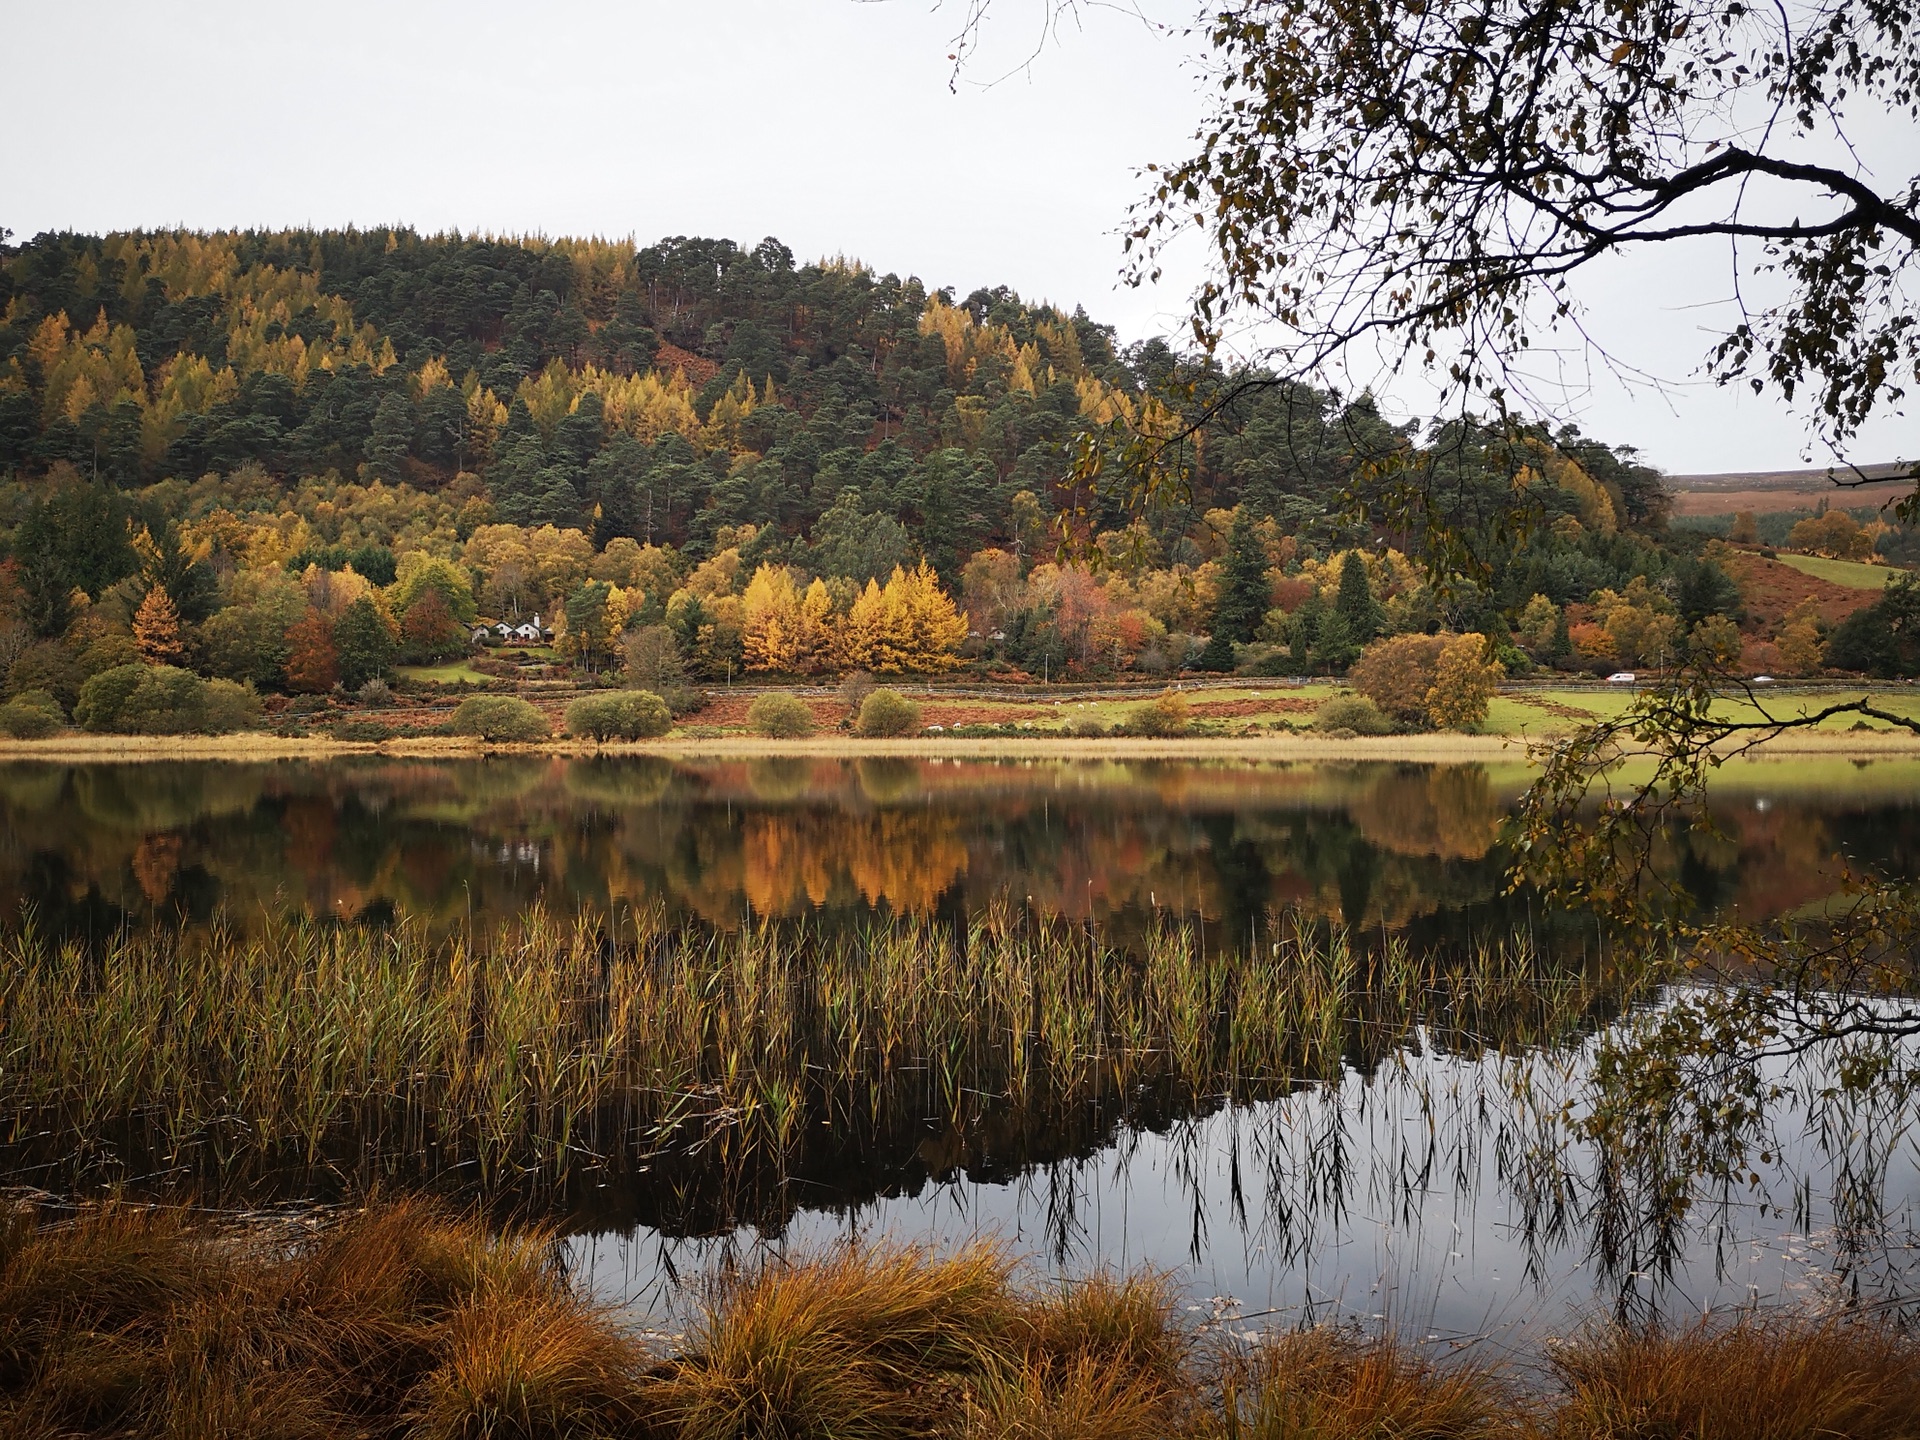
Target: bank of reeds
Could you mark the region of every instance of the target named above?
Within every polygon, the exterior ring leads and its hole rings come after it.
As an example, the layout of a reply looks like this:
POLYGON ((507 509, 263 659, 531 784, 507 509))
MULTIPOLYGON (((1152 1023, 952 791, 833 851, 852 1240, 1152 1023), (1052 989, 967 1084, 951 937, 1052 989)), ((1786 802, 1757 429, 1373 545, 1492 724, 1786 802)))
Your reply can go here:
POLYGON ((940 1121, 958 1157, 989 1128, 1002 1146, 1053 1143, 1064 1129, 1108 1126, 1154 1104, 1167 1110, 1265 1098, 1381 1063, 1418 1031, 1422 1048, 1471 1055, 1562 1040, 1585 1024, 1596 999, 1582 974, 1555 973, 1522 942, 1488 946, 1451 969, 1415 958, 1397 939, 1366 954, 1342 933, 1295 934, 1249 953, 1203 947, 1191 929, 1169 926, 1125 952, 1084 928, 997 912, 962 929, 910 919, 848 931, 778 923, 728 933, 635 921, 617 934, 534 915, 476 941, 403 925, 387 931, 288 922, 252 933, 129 931, 94 952, 19 934, 0 942, 0 1138, 14 1169, 44 1163, 44 1185, 168 1173, 200 1186, 276 1167, 350 1166, 362 1180, 451 1180, 472 1188, 561 1184, 585 1170, 684 1165, 694 1181, 760 1184, 806 1166, 913 1152, 940 1121))
POLYGON ((1739 1437, 1892 1439, 1920 1434, 1920 1349, 1912 1337, 1864 1320, 1783 1314, 1676 1332, 1606 1329, 1559 1349, 1550 1370, 1503 1373, 1472 1361, 1436 1360, 1382 1337, 1324 1328, 1249 1339, 1178 1323, 1169 1287, 1159 1278, 1106 1276, 1043 1288, 1022 1288, 1001 1251, 845 1250, 811 1262, 779 1262, 716 1282, 692 1328, 681 1336, 643 1335, 578 1295, 541 1232, 501 1232, 416 1201, 382 1205, 319 1227, 240 1225, 111 1204, 53 1220, 18 1210, 0 1218, 0 1432, 10 1436, 284 1440, 653 1437, 659 1440, 908 1440, 1151 1440, 1718 1440, 1739 1437))

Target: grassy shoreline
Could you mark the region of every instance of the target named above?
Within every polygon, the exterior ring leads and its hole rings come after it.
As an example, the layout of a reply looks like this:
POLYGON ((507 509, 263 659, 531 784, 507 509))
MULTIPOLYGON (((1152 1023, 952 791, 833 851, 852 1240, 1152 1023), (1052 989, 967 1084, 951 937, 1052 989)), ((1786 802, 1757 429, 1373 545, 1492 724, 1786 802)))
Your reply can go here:
MULTIPOLYGON (((1341 739, 1301 733, 1224 737, 1135 738, 1121 737, 1077 738, 1044 734, 1027 737, 920 737, 881 740, 838 735, 781 741, 748 735, 704 736, 671 735, 657 741, 598 743, 565 739, 529 744, 491 744, 469 737, 424 737, 369 742, 249 733, 223 736, 122 736, 73 734, 33 740, 0 739, 0 761, 85 762, 322 760, 366 755, 455 759, 488 755, 651 756, 678 759, 788 757, 821 758, 879 757, 1134 760, 1364 761, 1441 764, 1495 761, 1538 763, 1530 747, 1550 737, 1443 733, 1341 739)), ((1870 759, 1920 756, 1920 736, 1886 730, 1852 731, 1791 732, 1766 742, 1756 753, 1770 757, 1805 756, 1870 759)))
POLYGON ((1839 1435, 1865 1440, 1911 1436, 1920 1422, 1920 1344, 1888 1323, 1809 1309, 1749 1313, 1674 1330, 1599 1324, 1553 1348, 1538 1369, 1524 1359, 1437 1358, 1391 1335, 1183 1319, 1165 1276, 1103 1273, 1073 1283, 1021 1284, 1007 1251, 978 1242, 945 1254, 897 1247, 848 1248, 723 1275, 711 1283, 684 1333, 647 1332, 581 1293, 540 1230, 499 1230, 406 1200, 323 1223, 235 1224, 202 1214, 111 1205, 47 1217, 22 1204, 0 1209, 0 1426, 10 1434, 55 1436, 294 1437, 637 1437, 706 1440, 950 1437, 954 1440, 1378 1440, 1604 1440, 1839 1435))

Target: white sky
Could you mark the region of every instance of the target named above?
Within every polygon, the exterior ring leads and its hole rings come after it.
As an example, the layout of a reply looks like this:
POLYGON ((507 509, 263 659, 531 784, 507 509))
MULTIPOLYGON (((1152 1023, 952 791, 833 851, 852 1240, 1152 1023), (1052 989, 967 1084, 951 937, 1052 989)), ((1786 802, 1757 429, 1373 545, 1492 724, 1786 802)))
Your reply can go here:
MULTIPOLYGON (((1194 11, 1185 0, 1138 0, 1164 33, 1112 8, 1088 8, 1080 25, 1034 56, 1042 0, 997 0, 986 42, 954 94, 947 85, 962 0, 679 0, 585 0, 566 6, 340 0, 330 4, 3 1, 10 56, 0 168, 0 223, 21 238, 43 230, 407 223, 417 228, 625 236, 720 235, 749 244, 774 234, 804 259, 840 253, 959 292, 1000 283, 1117 325, 1123 340, 1182 332, 1185 296, 1202 257, 1190 248, 1156 290, 1122 288, 1119 230, 1144 187, 1138 169, 1149 161, 1182 158, 1203 107, 1191 42, 1176 30, 1194 11)), ((1621 263, 1587 291, 1596 327, 1633 363, 1682 385, 1667 398, 1625 391, 1603 376, 1570 392, 1565 407, 1592 435, 1639 446, 1653 463, 1681 473, 1799 465, 1807 430, 1776 401, 1692 384, 1714 312, 1694 308, 1729 291, 1723 251, 1652 265, 1621 263)), ((1870 460, 1920 453, 1912 409, 1875 425, 1855 457, 1870 460)), ((1421 388, 1406 382, 1392 393, 1401 410, 1420 411, 1421 388)), ((1896 158, 1920 146, 1911 131, 1888 138, 1896 158)))

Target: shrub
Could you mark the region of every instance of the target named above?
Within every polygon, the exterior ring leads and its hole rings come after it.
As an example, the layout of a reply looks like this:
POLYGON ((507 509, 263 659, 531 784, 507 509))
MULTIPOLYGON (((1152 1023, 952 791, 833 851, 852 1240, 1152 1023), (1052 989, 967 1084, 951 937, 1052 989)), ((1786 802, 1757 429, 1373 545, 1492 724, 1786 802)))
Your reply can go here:
POLYGON ((454 734, 478 736, 492 742, 527 742, 547 739, 551 733, 551 726, 544 713, 530 703, 517 697, 484 695, 464 699, 456 709, 451 723, 454 734))
POLYGON ((1170 692, 1134 709, 1126 718, 1121 727, 1123 733, 1134 736, 1162 738, 1187 734, 1191 724, 1191 711, 1186 699, 1170 692))
POLYGON ((757 733, 772 738, 800 738, 811 735, 815 728, 812 714, 806 705, 796 697, 782 692, 768 691, 755 698, 748 710, 747 725, 757 733))
POLYGON ((263 706, 259 697, 251 688, 226 679, 215 679, 202 682, 202 728, 208 733, 218 734, 235 732, 251 728, 259 723, 263 714, 263 706))
POLYGON ((126 664, 100 672, 83 685, 73 718, 84 728, 97 732, 157 735, 225 732, 242 728, 258 720, 262 707, 252 691, 229 680, 204 681, 188 671, 174 667, 126 664))
POLYGON ((1441 657, 1450 637, 1441 635, 1405 634, 1370 643, 1348 674, 1348 682, 1382 711, 1402 721, 1420 723, 1426 720, 1428 699, 1441 657))
POLYGON ((365 718, 348 717, 335 720, 331 727, 332 738, 340 741, 377 742, 391 738, 395 732, 392 726, 383 721, 365 718))
POLYGON ((1392 719, 1380 710, 1371 698, 1357 694, 1340 694, 1322 704, 1315 716, 1314 727, 1323 732, 1348 731, 1356 735, 1380 736, 1393 733, 1396 728, 1392 719))
POLYGON ((1464 730, 1484 722, 1491 700, 1505 671, 1490 655, 1487 639, 1476 631, 1450 638, 1437 663, 1434 681, 1427 697, 1427 715, 1434 725, 1444 729, 1464 730))
POLYGON ((65 715, 56 699, 45 690, 31 690, 17 695, 0 707, 0 733, 12 738, 35 739, 51 734, 65 723, 65 715))
POLYGON ((1069 735, 1079 738, 1099 738, 1109 734, 1107 726, 1094 716, 1075 716, 1069 720, 1066 728, 1069 735))
POLYGON ((570 736, 599 740, 655 738, 666 734, 672 728, 672 714, 666 702, 659 696, 643 689, 586 696, 573 702, 565 713, 565 729, 570 736))
POLYGON ((921 726, 921 707, 892 690, 881 688, 868 693, 860 705, 857 730, 863 737, 896 737, 918 730, 921 726))
POLYGON ((41 640, 28 645, 14 661, 7 674, 7 688, 14 694, 36 691, 48 692, 69 710, 76 703, 80 688, 88 676, 77 658, 64 646, 55 641, 41 640))
POLYGON ((354 695, 360 705, 371 707, 383 707, 393 703, 393 692, 386 680, 375 677, 362 685, 354 695))

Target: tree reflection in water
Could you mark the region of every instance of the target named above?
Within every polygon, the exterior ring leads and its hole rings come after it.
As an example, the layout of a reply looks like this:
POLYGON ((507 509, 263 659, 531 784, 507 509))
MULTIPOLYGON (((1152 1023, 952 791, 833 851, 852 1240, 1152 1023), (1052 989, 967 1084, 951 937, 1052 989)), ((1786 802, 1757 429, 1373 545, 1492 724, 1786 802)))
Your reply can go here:
MULTIPOLYGON (((1165 915, 1194 919, 1217 937, 1242 937, 1274 911, 1455 941, 1486 928, 1545 923, 1503 892, 1500 826, 1527 772, 1462 766, 764 759, 677 764, 656 758, 552 759, 521 757, 445 763, 372 757, 326 764, 0 765, 0 917, 32 905, 44 929, 95 935, 121 924, 204 919, 218 907, 235 922, 289 905, 338 920, 393 912, 446 928, 518 915, 536 901, 559 913, 609 914, 654 906, 729 927, 750 916, 966 913, 1009 895, 1036 911, 1138 933, 1165 915)), ((1886 762, 1865 773, 1840 763, 1780 788, 1766 772, 1731 782, 1722 838, 1699 835, 1674 859, 1702 892, 1747 915, 1776 914, 1819 899, 1834 886, 1834 856, 1903 874, 1912 870, 1920 766, 1886 762)))
MULTIPOLYGON (((955 1220, 1011 1226, 1066 1269, 1128 1258, 1186 1265, 1293 1305, 1362 1296, 1388 1271, 1489 1306, 1494 1293, 1604 1294, 1626 1308, 1725 1297, 1759 1272, 1746 1240, 1777 1260, 1786 1233, 1861 1292, 1899 1293, 1916 1189, 1902 1106, 1839 1116, 1823 1105, 1818 1064, 1796 1074, 1758 1160, 1706 1187, 1653 1154, 1606 1154, 1580 1128, 1597 1037, 1632 997, 1596 970, 1584 916, 1539 914, 1503 891, 1500 825, 1526 774, 1473 767, 755 760, 677 764, 657 759, 503 759, 445 764, 383 758, 337 764, 0 766, 0 906, 99 959, 118 937, 152 927, 202 933, 215 915, 244 934, 291 910, 366 935, 402 918, 428 936, 484 936, 534 907, 628 935, 635 921, 743 936, 796 919, 824 941, 893 917, 965 940, 987 910, 1090 930, 1115 950, 1142 954, 1170 921, 1190 925, 1193 951, 1232 972, 1293 927, 1349 926, 1357 970, 1340 1003, 1291 1014, 1288 1064, 1250 1065, 1238 1007, 1201 1004, 1202 1028, 1111 1035, 1093 1053, 1157 1055, 1088 1089, 1051 1083, 1010 1104, 1003 1081, 975 1075, 976 1104, 916 1087, 958 1052, 896 1011, 869 1017, 895 1040, 894 1073, 871 1079, 903 1107, 884 1122, 856 1124, 845 1106, 815 1113, 772 1169, 717 1164, 711 1148, 658 1146, 641 1171, 576 1173, 549 1187, 505 1186, 502 1204, 539 1204, 580 1232, 649 1238, 651 1277, 751 1244, 801 1241, 836 1226, 880 1225, 942 1237, 955 1220), (1555 983, 1518 1008, 1492 943, 1515 935, 1555 983), (1425 975, 1417 1017, 1393 1005, 1392 953, 1425 975), (1214 1057, 1184 1072, 1171 1056, 1214 1057)), ((1751 918, 1793 910, 1830 894, 1840 866, 1913 874, 1920 766, 1741 771, 1716 795, 1719 836, 1690 836, 1668 857, 1723 908, 1751 918)), ((309 1175, 281 1170, 260 1194, 318 1194, 309 1175)), ((833 1049, 822 1040, 796 1056, 794 1086, 833 1049)), ((330 1173, 346 1189, 378 1173, 336 1161, 330 1173)), ((1106 996, 1090 1007, 1104 1026, 1127 1012, 1106 996)))

